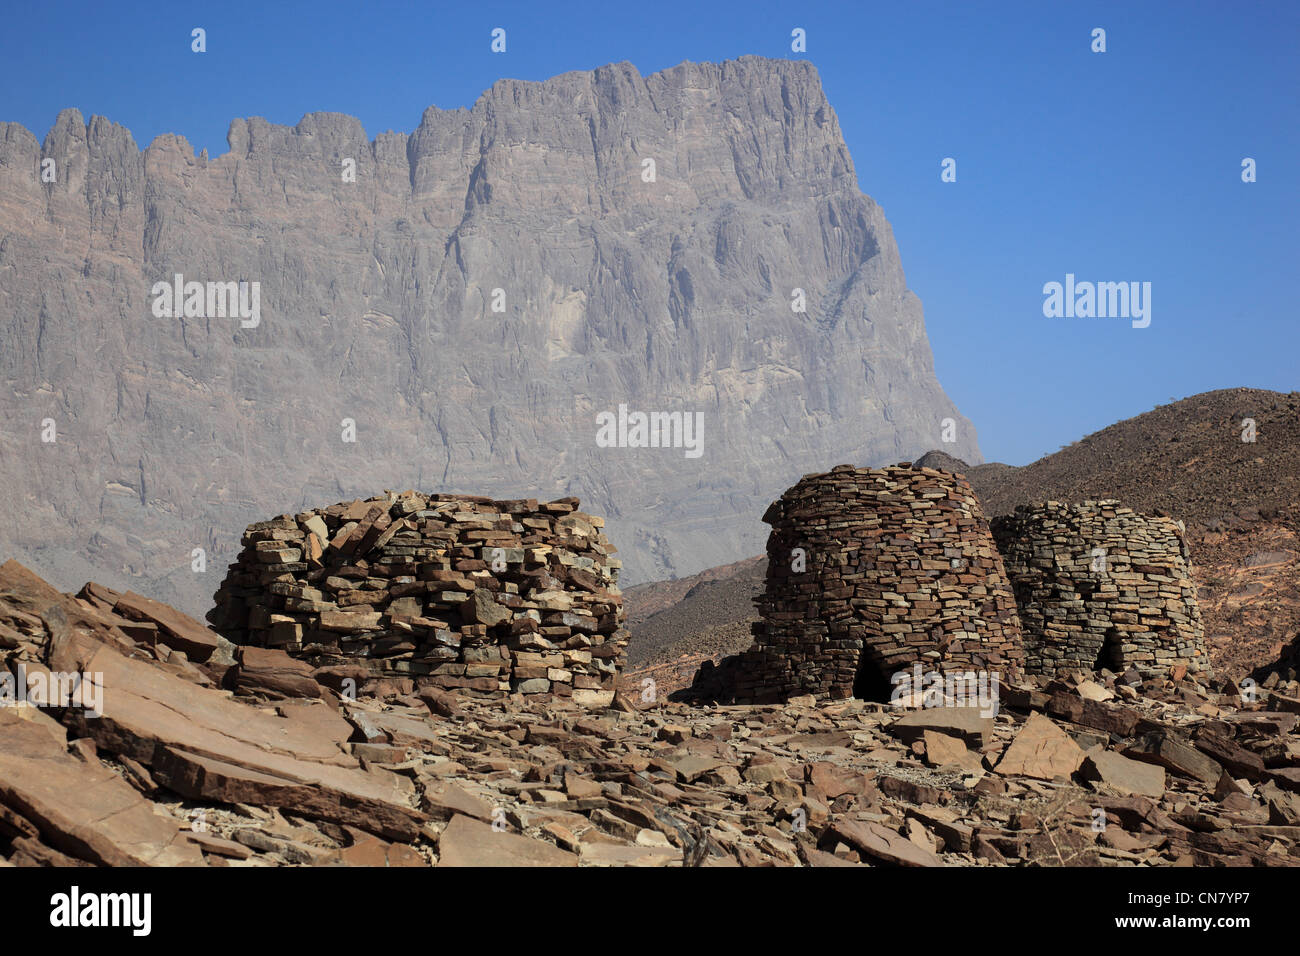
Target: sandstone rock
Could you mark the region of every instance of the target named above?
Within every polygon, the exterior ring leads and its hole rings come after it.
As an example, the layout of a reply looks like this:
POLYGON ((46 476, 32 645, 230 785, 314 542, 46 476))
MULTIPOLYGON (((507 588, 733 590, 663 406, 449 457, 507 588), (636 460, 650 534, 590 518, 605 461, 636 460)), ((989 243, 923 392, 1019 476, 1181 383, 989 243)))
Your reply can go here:
POLYGON ((1211 785, 1217 784, 1224 771, 1222 766, 1210 756, 1199 751, 1190 744, 1164 733, 1153 733, 1144 736, 1123 751, 1124 755, 1139 761, 1156 764, 1183 776, 1195 778, 1211 785))
POLYGON ((115 613, 133 619, 151 621, 158 626, 162 640, 170 647, 184 651, 191 660, 200 663, 206 662, 216 654, 219 663, 234 663, 228 656, 222 660, 223 654, 228 655, 230 646, 217 634, 196 620, 162 603, 129 591, 119 597, 114 609, 115 613))
POLYGON ((421 808, 435 818, 449 820, 457 814, 490 823, 493 818, 493 805, 468 792, 464 788, 453 782, 442 782, 435 784, 428 784, 423 789, 421 808))
POLYGON ((462 815, 455 815, 438 839, 439 867, 477 867, 524 866, 561 867, 578 866, 579 856, 548 843, 515 833, 494 830, 492 826, 462 815))
POLYGON ((925 757, 927 765, 938 768, 953 767, 968 772, 980 772, 983 768, 982 760, 978 754, 972 752, 960 738, 927 730, 922 733, 926 751, 925 757))
POLYGON ((1072 693, 1057 691, 1051 695, 1046 708, 1048 713, 1057 718, 1107 733, 1127 737, 1134 733, 1141 719, 1140 712, 1122 705, 1087 700, 1072 693))
POLYGON ((238 652, 238 665, 235 676, 235 684, 242 691, 253 693, 262 693, 275 697, 321 698, 323 689, 312 677, 313 669, 310 665, 294 659, 283 651, 250 647, 241 647, 238 652))
POLYGON ((751 760, 742 774, 743 779, 752 783, 761 784, 788 778, 789 765, 785 761, 770 759, 766 761, 751 760))
POLYGON ((1203 729, 1197 733, 1195 744, 1197 749, 1237 776, 1252 781, 1261 780, 1266 773, 1263 759, 1257 754, 1242 747, 1235 742, 1220 734, 1208 729, 1203 729))
POLYGON ((1040 714, 1032 714, 1004 752, 995 769, 1004 776, 1024 776, 1047 780, 1062 777, 1068 778, 1078 769, 1084 758, 1084 751, 1062 730, 1048 718, 1040 714))
POLYGON ((431 712, 443 717, 454 717, 461 711, 452 694, 435 687, 425 687, 420 689, 417 696, 429 706, 431 712))
POLYGON ((895 720, 887 729, 894 736, 905 743, 924 738, 925 731, 929 731, 958 738, 973 746, 979 747, 989 743, 995 722, 992 717, 983 716, 978 708, 940 707, 910 712, 895 720))
POLYGON ((1159 798, 1165 791, 1165 772, 1163 767, 1130 759, 1119 754, 1099 748, 1093 748, 1087 754, 1080 771, 1083 778, 1097 781, 1123 795, 1140 795, 1159 798))
POLYGON ((870 777, 846 768, 842 768, 828 762, 818 761, 805 766, 805 778, 809 787, 829 801, 845 794, 866 795, 872 788, 870 777))
POLYGON ((416 850, 402 844, 392 844, 376 838, 370 834, 349 828, 354 841, 352 845, 340 851, 335 855, 338 863, 345 866, 382 867, 423 867, 429 865, 416 850))
POLYGON ((1094 681, 1082 681, 1075 688, 1077 694, 1084 699, 1099 702, 1110 700, 1114 698, 1114 692, 1094 681))
POLYGON ((952 795, 949 791, 921 783, 915 780, 883 774, 878 780, 879 789, 887 795, 912 804, 943 804, 951 801, 952 795))
POLYGON ((681 851, 672 847, 648 846, 626 846, 598 843, 590 843, 581 845, 581 863, 590 866, 614 866, 659 867, 681 864, 682 856, 681 851))
POLYGON ((497 603, 491 591, 480 588, 474 591, 469 602, 465 603, 466 612, 471 622, 485 625, 490 627, 495 626, 511 619, 512 615, 511 611, 497 603))
POLYGON ((72 858, 104 866, 173 866, 202 865, 199 849, 186 841, 172 824, 155 814, 146 800, 109 768, 96 761, 91 765, 75 758, 43 728, 0 707, 0 805, 31 822, 43 841, 72 858))
POLYGON ((11 615, 21 614, 26 616, 26 624, 39 631, 39 636, 15 638, 13 642, 18 646, 28 642, 42 646, 48 636, 60 636, 72 629, 79 629, 124 649, 136 646, 118 627, 116 616, 107 616, 59 592, 47 582, 15 560, 7 560, 0 568, 0 590, 11 615))
MULTIPOLYGON (((441 739, 436 730, 425 720, 396 713, 383 713, 364 715, 369 728, 379 732, 388 743, 417 750, 428 749, 436 749, 441 739)), ((362 719, 362 715, 352 710, 348 710, 347 715, 349 719, 355 721, 362 719)))
POLYGON ((855 861, 842 858, 833 854, 815 848, 807 847, 800 844, 800 855, 805 864, 812 867, 853 867, 863 865, 855 861))
POLYGON ((51 666, 60 671, 102 673, 106 692, 103 716, 89 719, 74 714, 70 719, 80 735, 92 738, 101 751, 125 755, 153 768, 165 784, 183 795, 294 807, 307 814, 368 828, 393 837, 412 836, 421 818, 409 805, 395 780, 360 771, 339 749, 338 741, 310 732, 305 726, 239 704, 219 692, 187 684, 143 662, 124 658, 109 646, 82 635, 72 634, 50 641, 51 666))
POLYGON ((876 823, 841 819, 833 822, 827 830, 828 838, 841 840, 875 863, 890 866, 944 866, 943 861, 935 854, 919 847, 903 836, 876 823))
POLYGON ((956 814, 949 810, 937 807, 907 808, 908 817, 914 817, 922 822, 944 841, 945 849, 949 851, 970 852, 975 834, 972 827, 958 819, 956 814))
POLYGON ((603 793, 603 789, 600 784, 595 781, 571 772, 565 774, 564 782, 565 792, 570 798, 579 800, 600 797, 603 793))
POLYGON ((205 853, 238 860, 246 860, 253 855, 252 850, 240 843, 205 832, 190 830, 182 832, 182 836, 205 853))

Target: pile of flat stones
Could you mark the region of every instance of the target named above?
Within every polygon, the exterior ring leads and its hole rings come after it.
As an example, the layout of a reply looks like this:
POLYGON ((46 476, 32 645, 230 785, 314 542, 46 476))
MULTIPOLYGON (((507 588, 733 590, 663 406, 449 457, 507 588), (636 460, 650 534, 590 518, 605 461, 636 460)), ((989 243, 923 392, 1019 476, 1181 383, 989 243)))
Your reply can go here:
POLYGON ((406 491, 250 524, 243 537, 243 549, 217 594, 208 619, 219 633, 237 644, 281 649, 316 666, 358 665, 370 676, 392 676, 472 696, 553 695, 593 707, 611 702, 627 641, 615 550, 603 535, 603 519, 580 512, 577 497, 540 502, 406 491))

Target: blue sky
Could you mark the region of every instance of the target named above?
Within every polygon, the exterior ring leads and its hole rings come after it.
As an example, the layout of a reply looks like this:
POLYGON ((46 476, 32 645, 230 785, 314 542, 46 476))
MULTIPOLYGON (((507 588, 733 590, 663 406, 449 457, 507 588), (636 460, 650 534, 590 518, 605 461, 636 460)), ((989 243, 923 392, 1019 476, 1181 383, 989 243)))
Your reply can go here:
POLYGON ((675 3, 323 3, 11 4, 0 39, 0 119, 20 122, 42 138, 60 109, 72 106, 128 126, 141 146, 170 131, 218 156, 231 118, 255 115, 292 126, 308 111, 356 114, 369 134, 413 130, 426 106, 467 107, 498 78, 540 79, 626 59, 646 74, 686 60, 717 61, 745 54, 805 58, 817 65, 854 159, 862 189, 881 204, 893 225, 910 287, 922 298, 940 382, 977 427, 985 458, 1023 464, 1117 420, 1199 391, 1243 385, 1288 391, 1300 388, 1300 342, 1292 283, 1298 255, 1300 127, 1300 5, 1294 2, 1200 3, 675 3), (1043 317, 1043 285, 1070 272, 1082 280, 1152 282, 1151 326, 1135 330, 1125 319, 1050 319, 1043 317), (208 53, 190 53, 190 29, 206 28, 208 53), (507 29, 507 53, 489 51, 491 29, 507 29), (790 30, 807 30, 807 54, 791 53, 790 30), (940 162, 957 159, 957 183, 940 182, 940 162), (1257 160, 1258 182, 1241 182, 1242 158, 1257 160), (1091 31, 1105 28, 1107 52, 1091 53, 1091 31))

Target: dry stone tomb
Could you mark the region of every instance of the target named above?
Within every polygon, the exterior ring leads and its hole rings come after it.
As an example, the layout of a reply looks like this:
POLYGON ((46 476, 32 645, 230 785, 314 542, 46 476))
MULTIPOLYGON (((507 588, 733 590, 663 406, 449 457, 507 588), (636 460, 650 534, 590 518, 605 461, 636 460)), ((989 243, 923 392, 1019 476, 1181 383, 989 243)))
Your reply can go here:
POLYGON ((723 696, 739 701, 768 702, 804 694, 834 698, 857 696, 888 701, 894 688, 890 677, 920 664, 924 671, 999 672, 1008 677, 1020 670, 1021 639, 1013 596, 978 499, 965 478, 928 468, 914 469, 907 463, 879 470, 840 465, 829 472, 806 476, 770 507, 763 518, 770 526, 766 588, 757 600, 762 619, 753 625, 754 646, 716 674, 701 674, 704 684, 718 683, 723 696))
POLYGON ((753 625, 754 646, 716 666, 706 662, 686 696, 740 702, 773 702, 808 693, 820 698, 862 697, 889 701, 899 676, 920 668, 923 673, 985 673, 1014 681, 1021 672, 1054 675, 1064 669, 1135 669, 1144 676, 1167 672, 1175 664, 1198 670, 1206 666, 1202 627, 1181 524, 1168 517, 1140 515, 1110 500, 1073 506, 1052 502, 987 522, 972 487, 962 475, 903 463, 882 470, 839 465, 830 472, 806 476, 773 504, 763 518, 771 526, 765 591, 755 600, 762 619, 753 625))
POLYGON ((238 644, 280 648, 319 667, 360 666, 366 675, 408 677, 416 683, 479 697, 552 694, 594 707, 611 703, 627 640, 615 550, 603 535, 603 519, 580 512, 576 497, 543 503, 407 491, 250 524, 243 537, 243 549, 220 588, 208 619, 221 634, 238 644))
POLYGON ((1141 515, 1111 499, 1074 505, 1055 502, 1017 508, 1013 515, 996 518, 991 524, 1016 595, 1024 637, 1027 669, 1052 674, 1063 668, 1106 668, 1122 672, 1132 667, 1143 676, 1168 673, 1171 666, 1182 665, 1195 672, 1208 668, 1203 626, 1190 571, 1190 558, 1182 524, 1170 517, 1141 515))

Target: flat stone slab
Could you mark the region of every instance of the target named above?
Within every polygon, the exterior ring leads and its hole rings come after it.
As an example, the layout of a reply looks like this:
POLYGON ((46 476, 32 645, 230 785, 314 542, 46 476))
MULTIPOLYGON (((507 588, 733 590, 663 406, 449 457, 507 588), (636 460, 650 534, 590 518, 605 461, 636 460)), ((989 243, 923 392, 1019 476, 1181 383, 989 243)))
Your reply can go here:
POLYGON ((981 716, 980 708, 962 707, 938 707, 909 712, 898 718, 886 728, 889 733, 906 744, 922 738, 925 730, 960 738, 968 744, 978 747, 985 746, 993 736, 994 718, 981 716))
POLYGON ((240 647, 236 683, 241 689, 292 698, 320 698, 323 694, 322 688, 311 676, 313 668, 305 662, 297 660, 281 650, 253 647, 240 647))
POLYGON ((1085 779, 1097 781, 1123 795, 1139 795, 1157 798, 1163 796, 1166 788, 1164 767, 1130 759, 1120 754, 1098 748, 1094 748, 1088 751, 1080 772, 1085 779))
POLYGON ((979 754, 971 751, 961 738, 926 730, 923 735, 926 751, 926 761, 929 766, 937 768, 957 768, 965 772, 974 773, 983 771, 982 759, 979 754))
POLYGON ((1003 754, 995 769, 1004 776, 1014 775, 1046 780, 1062 777, 1068 778, 1078 769, 1084 758, 1084 752, 1072 738, 1048 717, 1036 713, 1031 715, 1003 754))
POLYGON ((491 825, 457 814, 439 837, 439 867, 576 867, 580 857, 549 843, 505 830, 494 830, 491 825))
POLYGON ((694 781, 708 772, 724 765, 723 761, 709 757, 693 754, 689 754, 678 759, 665 762, 676 772, 679 781, 689 783, 694 781))
POLYGON ((308 806, 323 819, 352 824, 391 838, 413 839, 425 817, 410 806, 400 778, 383 770, 364 771, 336 740, 305 721, 287 720, 267 711, 235 701, 221 691, 197 686, 142 660, 131 660, 91 636, 71 632, 51 641, 50 659, 53 670, 102 674, 103 716, 91 719, 70 711, 75 733, 93 739, 101 751, 125 755, 147 766, 165 769, 172 787, 185 796, 217 799, 217 794, 238 792, 242 802, 291 807, 304 813, 309 810, 299 803, 313 787, 320 789, 308 806))
MULTIPOLYGON (((918 846, 903 836, 877 823, 841 819, 832 823, 828 830, 829 840, 839 840, 853 847, 863 856, 878 864, 917 867, 944 866, 943 861, 936 855, 918 846)), ((823 843, 831 842, 823 837, 823 843)))
POLYGON ((662 867, 680 864, 682 860, 682 851, 674 847, 640 846, 630 846, 601 843, 588 843, 581 846, 581 861, 583 865, 600 866, 662 867))
POLYGON ((1212 786, 1216 784, 1223 772, 1223 767, 1213 758, 1197 749, 1191 744, 1162 733, 1153 733, 1144 736, 1124 751, 1125 756, 1145 763, 1156 764, 1179 775, 1200 780, 1212 786))
POLYGON ((181 866, 204 865, 200 850, 183 836, 174 823, 154 812, 152 805, 113 770, 97 762, 90 764, 74 757, 37 721, 24 720, 0 707, 0 803, 37 826, 45 843, 72 857, 105 866, 181 866))
POLYGON ((206 832, 196 831, 181 831, 183 836, 205 852, 237 860, 245 860, 252 856, 253 851, 244 845, 206 832))
POLYGON ((422 801, 422 809, 437 819, 448 819, 461 815, 487 822, 492 820, 494 808, 492 804, 471 793, 457 784, 450 782, 440 783, 431 781, 425 785, 422 801))
POLYGON ((392 713, 365 712, 358 710, 353 712, 353 716, 364 713, 369 725, 384 734, 390 744, 401 746, 405 746, 423 749, 429 746, 444 744, 444 740, 427 721, 392 713))
POLYGON ((205 662, 221 649, 223 641, 216 633, 198 621, 171 607, 133 592, 129 591, 120 596, 114 608, 115 613, 131 619, 153 621, 160 628, 162 641, 168 646, 183 651, 195 663, 205 662))

